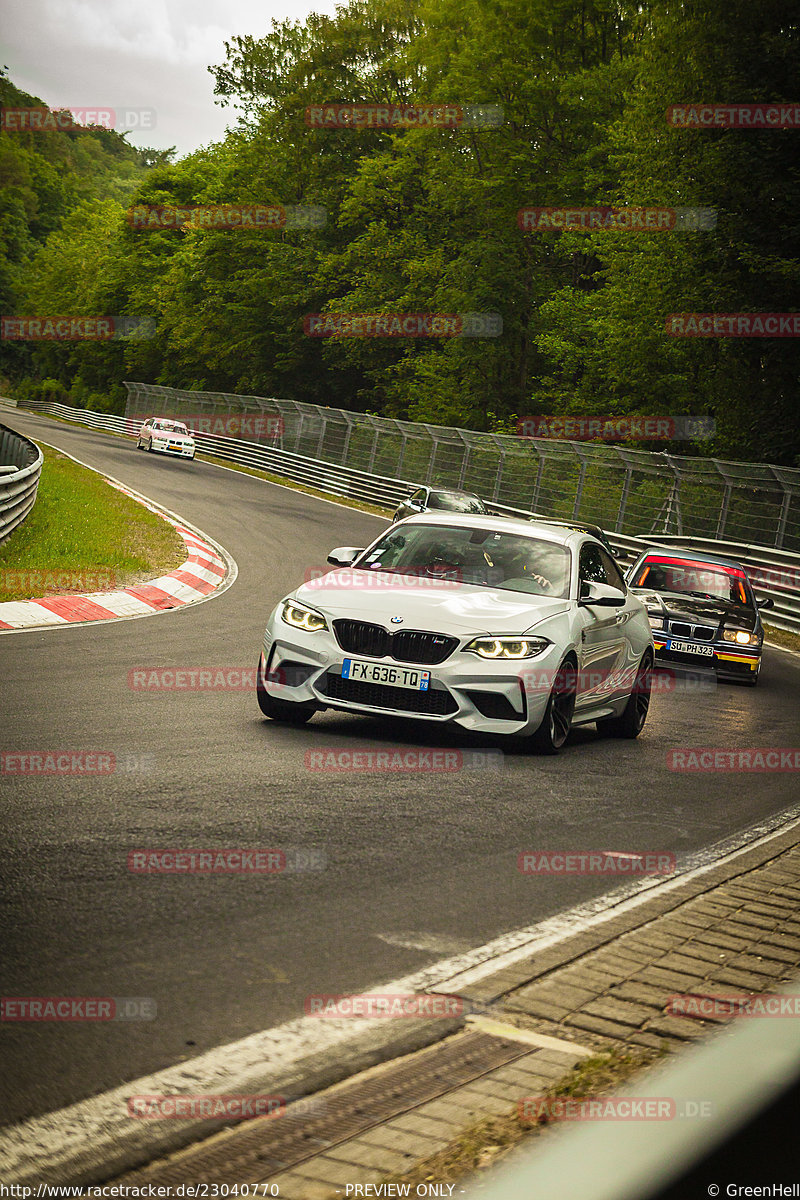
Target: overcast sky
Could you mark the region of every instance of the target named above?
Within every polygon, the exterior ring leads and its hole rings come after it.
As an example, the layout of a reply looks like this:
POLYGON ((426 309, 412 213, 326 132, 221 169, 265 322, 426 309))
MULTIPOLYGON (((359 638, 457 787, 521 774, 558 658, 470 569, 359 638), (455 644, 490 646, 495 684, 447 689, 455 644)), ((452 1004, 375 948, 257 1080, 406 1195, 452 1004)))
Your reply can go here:
POLYGON ((223 42, 238 34, 264 35, 271 27, 271 19, 303 19, 311 11, 334 15, 336 0, 145 0, 5 0, 2 63, 8 66, 13 84, 41 98, 52 107, 154 110, 155 127, 128 135, 130 143, 165 148, 175 144, 182 155, 223 136, 226 124, 235 122, 235 110, 214 104, 213 79, 206 68, 224 61, 223 42))

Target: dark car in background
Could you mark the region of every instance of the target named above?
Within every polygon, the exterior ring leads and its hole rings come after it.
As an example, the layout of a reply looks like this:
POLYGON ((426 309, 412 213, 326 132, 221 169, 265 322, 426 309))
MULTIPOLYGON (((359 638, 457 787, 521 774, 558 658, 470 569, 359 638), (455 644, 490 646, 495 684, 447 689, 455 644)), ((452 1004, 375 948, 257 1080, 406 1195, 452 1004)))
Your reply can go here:
POLYGON ((488 513, 485 505, 477 495, 463 490, 436 488, 423 486, 411 492, 408 498, 399 505, 394 514, 393 521, 398 521, 407 517, 435 511, 481 515, 488 513))
POLYGON ((602 544, 608 553, 614 558, 619 557, 602 528, 592 523, 575 522, 568 520, 559 520, 555 518, 545 518, 535 515, 531 517, 537 524, 556 525, 589 534, 602 544))
POLYGON ((760 675, 763 635, 759 608, 772 607, 771 599, 757 600, 744 567, 736 560, 682 549, 654 546, 644 550, 626 574, 626 582, 645 604, 653 633, 656 662, 675 667, 696 668, 705 666, 714 670, 719 679, 740 681, 754 687, 760 675))

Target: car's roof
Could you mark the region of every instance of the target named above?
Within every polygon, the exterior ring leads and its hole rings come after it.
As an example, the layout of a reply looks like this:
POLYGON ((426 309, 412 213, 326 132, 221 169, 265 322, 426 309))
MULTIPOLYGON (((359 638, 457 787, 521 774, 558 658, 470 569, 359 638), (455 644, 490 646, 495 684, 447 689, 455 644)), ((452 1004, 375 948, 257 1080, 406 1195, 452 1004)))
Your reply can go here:
POLYGON ((581 530, 553 524, 541 524, 527 519, 488 515, 454 513, 425 513, 405 519, 402 524, 446 525, 454 527, 492 530, 518 534, 564 545, 575 539, 588 536, 581 530))
POLYGON ((741 562, 724 556, 698 552, 689 548, 673 545, 667 546, 655 544, 643 551, 641 556, 653 554, 664 555, 669 555, 703 563, 731 568, 747 573, 741 562))
POLYGON ((428 488, 430 492, 442 493, 450 495, 470 497, 471 498, 479 498, 476 493, 462 489, 454 488, 442 487, 434 485, 421 485, 428 488))

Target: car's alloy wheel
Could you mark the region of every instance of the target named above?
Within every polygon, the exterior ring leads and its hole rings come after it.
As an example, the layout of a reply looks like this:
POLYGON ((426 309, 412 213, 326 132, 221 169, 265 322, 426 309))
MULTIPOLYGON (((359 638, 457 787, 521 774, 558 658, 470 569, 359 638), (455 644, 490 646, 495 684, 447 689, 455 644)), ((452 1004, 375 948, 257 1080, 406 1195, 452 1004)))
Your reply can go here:
POLYGON ((153 452, 152 439, 151 437, 148 441, 146 448, 147 452, 153 452))
POLYGON ((312 704, 278 700, 271 696, 264 685, 264 658, 263 653, 259 660, 257 671, 257 697, 259 706, 263 715, 277 722, 296 724, 305 724, 317 710, 317 706, 312 704))
POLYGON ((639 664, 633 687, 624 710, 619 717, 597 720, 598 731, 603 734, 622 738, 635 739, 641 732, 648 716, 652 687, 653 662, 647 653, 639 664))
POLYGON ((542 722, 530 739, 533 748, 544 754, 557 754, 565 743, 570 731, 575 706, 577 687, 577 672, 575 664, 570 660, 564 660, 557 673, 542 722))

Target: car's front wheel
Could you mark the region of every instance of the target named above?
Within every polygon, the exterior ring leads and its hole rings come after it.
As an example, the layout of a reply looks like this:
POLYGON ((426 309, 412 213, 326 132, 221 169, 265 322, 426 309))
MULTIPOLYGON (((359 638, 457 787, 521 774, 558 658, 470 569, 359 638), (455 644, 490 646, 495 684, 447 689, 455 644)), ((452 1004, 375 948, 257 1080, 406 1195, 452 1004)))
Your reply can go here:
POLYGON ((641 732, 648 716, 652 687, 653 660, 649 654, 645 654, 639 665, 633 687, 623 712, 617 717, 597 720, 597 731, 605 735, 622 738, 635 739, 641 732))
POLYGON ((577 666, 571 659, 566 659, 559 668, 548 701, 542 722, 530 739, 530 746, 539 753, 553 755, 558 753, 566 741, 570 731, 575 706, 577 690, 577 666))
POLYGON ((315 705, 276 699, 269 693, 264 685, 264 658, 262 653, 257 670, 257 697, 259 706, 263 715, 277 722, 302 725, 306 723, 317 710, 315 705))

